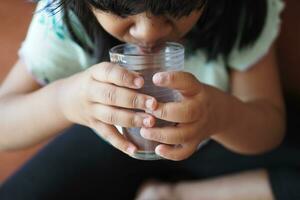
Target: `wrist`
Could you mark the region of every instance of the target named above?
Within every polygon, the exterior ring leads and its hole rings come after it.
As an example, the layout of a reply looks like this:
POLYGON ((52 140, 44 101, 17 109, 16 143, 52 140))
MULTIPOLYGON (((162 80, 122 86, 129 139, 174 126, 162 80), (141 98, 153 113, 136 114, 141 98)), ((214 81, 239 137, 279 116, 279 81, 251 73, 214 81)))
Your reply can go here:
POLYGON ((234 109, 238 100, 229 94, 219 90, 219 89, 210 86, 206 86, 206 90, 208 94, 210 103, 207 105, 210 105, 210 111, 209 113, 210 117, 209 122, 211 122, 208 129, 210 132, 210 136, 213 137, 217 135, 224 134, 230 130, 233 125, 232 123, 235 119, 235 116, 233 116, 234 109))
POLYGON ((60 115, 62 116, 63 120, 70 124, 74 123, 74 122, 70 116, 73 114, 71 114, 72 108, 71 110, 72 104, 72 90, 70 86, 70 78, 65 78, 67 79, 62 79, 57 81, 53 83, 54 88, 55 86, 56 98, 56 102, 58 109, 60 115))
POLYGON ((284 123, 283 116, 280 114, 267 102, 260 100, 249 102, 244 102, 233 96, 228 95, 228 98, 221 99, 225 109, 221 111, 226 114, 221 125, 221 129, 211 136, 212 139, 221 144, 232 151, 247 155, 254 155, 264 153, 273 149, 280 144, 284 136, 284 123))
POLYGON ((226 139, 223 138, 232 137, 232 135, 235 131, 234 131, 237 125, 237 123, 241 123, 240 118, 242 114, 240 109, 243 103, 235 97, 228 93, 225 93, 221 91, 215 90, 214 93, 215 93, 214 98, 216 99, 216 103, 214 105, 216 120, 215 118, 216 123, 215 132, 211 135, 211 139, 223 144, 226 143, 226 139))

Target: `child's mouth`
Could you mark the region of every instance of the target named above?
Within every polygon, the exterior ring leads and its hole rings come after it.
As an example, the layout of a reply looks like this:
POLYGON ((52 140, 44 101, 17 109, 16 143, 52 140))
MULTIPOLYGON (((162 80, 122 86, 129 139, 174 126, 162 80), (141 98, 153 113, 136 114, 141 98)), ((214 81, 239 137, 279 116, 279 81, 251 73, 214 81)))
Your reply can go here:
POLYGON ((162 45, 153 46, 155 47, 150 47, 138 46, 139 51, 144 54, 150 54, 159 53, 164 46, 164 44, 160 44, 162 45))

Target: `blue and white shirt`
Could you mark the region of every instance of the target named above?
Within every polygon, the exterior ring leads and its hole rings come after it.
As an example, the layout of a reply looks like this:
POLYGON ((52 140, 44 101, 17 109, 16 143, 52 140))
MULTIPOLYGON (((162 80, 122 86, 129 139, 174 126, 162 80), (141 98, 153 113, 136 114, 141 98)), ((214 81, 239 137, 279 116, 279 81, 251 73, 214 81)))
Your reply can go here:
MULTIPOLYGON (((43 85, 69 76, 84 70, 96 63, 96 60, 91 57, 86 51, 73 40, 65 25, 62 12, 44 8, 52 0, 43 0, 38 3, 36 14, 34 16, 26 38, 19 52, 20 57, 26 65, 30 73, 43 85)), ((185 70, 192 73, 202 82, 218 88, 226 92, 229 88, 229 76, 226 67, 232 68, 236 70, 244 71, 248 69, 261 59, 267 52, 278 35, 280 28, 280 15, 284 6, 282 0, 267 0, 268 4, 268 9, 266 21, 262 32, 253 45, 242 49, 239 49, 237 44, 233 49, 229 56, 229 66, 226 66, 225 62, 222 56, 213 61, 207 62, 207 57, 203 50, 199 49, 185 60, 185 70)), ((72 26, 77 36, 93 49, 93 45, 84 28, 74 13, 69 12, 72 26)))

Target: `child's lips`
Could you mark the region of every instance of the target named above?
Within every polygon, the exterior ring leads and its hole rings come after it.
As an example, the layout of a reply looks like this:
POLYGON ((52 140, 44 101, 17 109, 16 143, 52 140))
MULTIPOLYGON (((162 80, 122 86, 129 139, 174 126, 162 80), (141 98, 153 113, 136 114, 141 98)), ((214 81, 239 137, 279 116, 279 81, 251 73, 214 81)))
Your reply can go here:
POLYGON ((163 47, 164 45, 162 44, 160 45, 153 46, 151 47, 139 46, 139 50, 143 53, 148 54, 158 53, 163 47))

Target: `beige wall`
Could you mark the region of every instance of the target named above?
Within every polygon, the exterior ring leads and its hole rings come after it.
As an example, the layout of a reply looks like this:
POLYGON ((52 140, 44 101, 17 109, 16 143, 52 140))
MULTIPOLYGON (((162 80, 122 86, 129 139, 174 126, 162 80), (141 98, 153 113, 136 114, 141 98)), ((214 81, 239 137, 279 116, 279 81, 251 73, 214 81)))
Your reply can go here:
POLYGON ((278 42, 278 55, 280 63, 282 78, 286 91, 300 97, 300 0, 286 0, 287 6, 285 11, 283 15, 284 20, 283 23, 281 35, 278 42))

